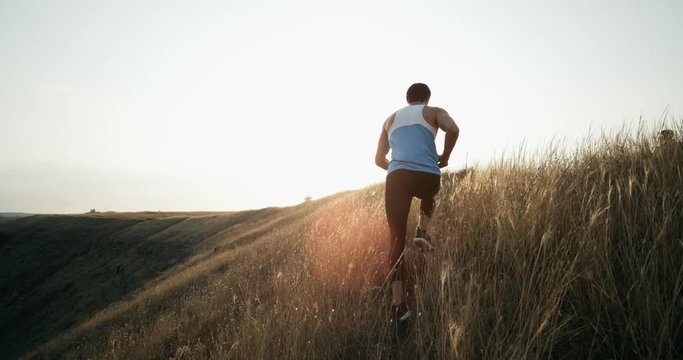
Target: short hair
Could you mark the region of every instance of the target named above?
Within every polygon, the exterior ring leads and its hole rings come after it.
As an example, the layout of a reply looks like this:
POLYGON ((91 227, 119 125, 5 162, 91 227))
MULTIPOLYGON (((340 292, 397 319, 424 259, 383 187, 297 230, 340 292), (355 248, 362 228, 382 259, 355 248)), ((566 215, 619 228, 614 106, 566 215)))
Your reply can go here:
POLYGON ((672 130, 668 129, 665 129, 660 132, 660 140, 671 140, 674 138, 674 134, 672 130))
POLYGON ((408 103, 417 102, 423 102, 429 100, 431 96, 431 92, 429 88, 426 84, 420 83, 414 83, 407 89, 406 99, 408 103))

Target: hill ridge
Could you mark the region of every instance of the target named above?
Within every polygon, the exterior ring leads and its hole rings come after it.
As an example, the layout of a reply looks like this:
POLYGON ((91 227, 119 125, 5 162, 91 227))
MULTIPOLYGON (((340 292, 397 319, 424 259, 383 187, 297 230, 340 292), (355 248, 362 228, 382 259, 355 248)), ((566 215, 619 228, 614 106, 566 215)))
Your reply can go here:
MULTIPOLYGON (((3 357, 11 357, 47 341, 83 321, 87 321, 98 312, 114 307, 176 272, 192 266, 219 252, 240 247, 270 231, 287 217, 286 212, 297 213, 297 209, 311 207, 311 203, 287 208, 270 207, 262 209, 237 212, 163 212, 71 214, 67 215, 50 214, 19 218, 0 224, 0 272, 3 276, 0 286, 4 295, 2 301, 5 309, 0 317, 0 347, 3 357), (55 258, 47 254, 57 251, 73 257, 72 261, 89 256, 93 262, 90 267, 109 273, 109 287, 120 287, 118 295, 102 295, 97 292, 95 283, 91 281, 81 284, 91 292, 93 304, 81 305, 91 310, 71 316, 66 322, 61 322, 53 316, 31 316, 26 314, 37 312, 34 307, 43 308, 56 301, 55 314, 59 314, 72 299, 68 293, 56 294, 52 282, 62 283, 64 293, 79 286, 79 280, 71 275, 68 281, 57 279, 69 264, 63 257, 55 258), (132 266, 155 252, 163 251, 164 246, 172 248, 175 255, 168 258, 166 262, 143 275, 136 274, 143 268, 149 268, 152 264, 132 266), (34 273, 39 264, 42 269, 55 269, 41 272, 48 276, 30 282, 24 290, 15 286, 26 282, 21 275, 34 273), (201 231, 198 237, 195 222, 213 226, 212 232, 201 231), (26 247, 33 242, 35 251, 18 254, 13 250, 26 247), (75 234, 90 243, 84 244, 64 238, 75 234), (67 228, 47 236, 45 228, 57 229, 61 225, 67 228), (47 329, 43 335, 27 336, 29 329, 34 333, 41 328, 47 329), (138 247, 143 252, 130 252, 138 247), (41 295, 41 288, 50 293, 41 295), (119 258, 123 254, 129 254, 128 258, 119 258), (50 326, 55 322, 59 322, 59 326, 50 326), (152 241, 143 246, 140 242, 152 241), (59 249, 49 250, 57 245, 59 249), (104 231, 96 231, 100 226, 104 231), (177 243, 170 246, 169 241, 177 243)), ((73 295, 82 296, 86 293, 82 292, 73 295)))

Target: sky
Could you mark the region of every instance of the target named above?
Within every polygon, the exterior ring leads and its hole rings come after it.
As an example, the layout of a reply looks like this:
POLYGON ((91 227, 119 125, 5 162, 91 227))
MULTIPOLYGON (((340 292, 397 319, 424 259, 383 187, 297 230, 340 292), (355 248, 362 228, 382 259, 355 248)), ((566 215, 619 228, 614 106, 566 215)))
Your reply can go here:
MULTIPOLYGON (((62 1, 0 0, 0 211, 44 213, 80 213, 93 208, 103 211, 144 211, 237 210, 298 204, 308 196, 316 198, 381 182, 386 173, 374 165, 374 153, 383 121, 405 104, 405 91, 410 84, 423 81, 433 90, 430 104, 447 109, 462 131, 447 170, 486 165, 524 145, 528 151, 536 151, 559 139, 570 145, 599 131, 615 131, 635 122, 658 123, 665 112, 677 120, 683 113, 683 1, 325 1, 266 1, 62 1)), ((443 133, 437 137, 437 149, 443 148, 443 133)))

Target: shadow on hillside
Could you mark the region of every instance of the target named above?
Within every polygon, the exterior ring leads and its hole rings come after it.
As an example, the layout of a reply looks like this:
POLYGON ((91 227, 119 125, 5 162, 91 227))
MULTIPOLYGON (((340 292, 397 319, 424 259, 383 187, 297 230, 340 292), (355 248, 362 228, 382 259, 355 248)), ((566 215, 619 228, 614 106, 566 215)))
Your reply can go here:
POLYGON ((28 217, 0 223, 0 300, 2 304, 0 312, 0 358, 14 358, 89 318, 97 312, 122 300, 162 275, 171 268, 199 254, 208 253, 220 247, 237 247, 255 237, 249 236, 235 244, 230 244, 230 240, 250 227, 280 216, 282 209, 271 208, 261 210, 220 214, 166 214, 146 213, 128 214, 44 215, 28 217))

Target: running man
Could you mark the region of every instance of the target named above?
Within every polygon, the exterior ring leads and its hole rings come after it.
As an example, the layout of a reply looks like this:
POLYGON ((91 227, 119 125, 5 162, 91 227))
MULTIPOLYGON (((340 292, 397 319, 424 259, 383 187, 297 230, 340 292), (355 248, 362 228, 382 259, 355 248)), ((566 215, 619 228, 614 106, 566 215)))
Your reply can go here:
POLYGON ((409 87, 406 98, 409 105, 393 113, 384 123, 378 143, 375 160, 376 165, 387 170, 385 200, 385 209, 390 232, 391 249, 390 259, 393 266, 391 271, 392 309, 397 325, 401 327, 409 322, 411 314, 406 305, 403 284, 405 273, 402 254, 405 246, 407 223, 411 202, 414 196, 421 199, 419 222, 413 242, 416 246, 431 251, 434 247, 428 234, 429 225, 435 206, 435 197, 440 188, 440 169, 448 165, 449 158, 459 136, 459 127, 444 109, 428 106, 431 92, 427 84, 415 83, 409 87), (443 153, 438 156, 435 144, 435 139, 438 128, 446 133, 443 153), (391 162, 385 158, 391 148, 391 162))

